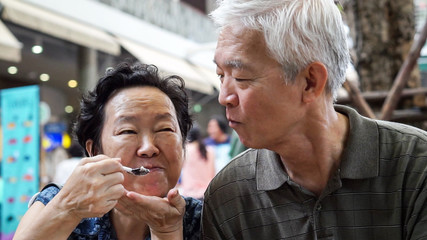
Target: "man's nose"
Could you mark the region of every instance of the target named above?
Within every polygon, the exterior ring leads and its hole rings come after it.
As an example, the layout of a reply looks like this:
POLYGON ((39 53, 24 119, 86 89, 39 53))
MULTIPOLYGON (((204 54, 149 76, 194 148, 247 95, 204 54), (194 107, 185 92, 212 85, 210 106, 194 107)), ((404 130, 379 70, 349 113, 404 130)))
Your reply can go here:
POLYGON ((218 98, 219 103, 224 106, 229 107, 234 107, 238 105, 239 101, 238 96, 235 90, 236 90, 235 83, 230 79, 224 79, 220 86, 220 90, 218 98))

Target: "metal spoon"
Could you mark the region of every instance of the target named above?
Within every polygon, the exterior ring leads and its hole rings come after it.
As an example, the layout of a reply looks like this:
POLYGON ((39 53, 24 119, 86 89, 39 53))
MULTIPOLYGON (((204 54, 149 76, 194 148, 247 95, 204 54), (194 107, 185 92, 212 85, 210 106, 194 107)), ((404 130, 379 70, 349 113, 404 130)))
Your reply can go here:
POLYGON ((133 175, 138 176, 142 176, 147 174, 151 171, 150 170, 145 168, 146 167, 141 166, 140 168, 131 168, 124 166, 123 165, 123 169, 127 172, 133 175))

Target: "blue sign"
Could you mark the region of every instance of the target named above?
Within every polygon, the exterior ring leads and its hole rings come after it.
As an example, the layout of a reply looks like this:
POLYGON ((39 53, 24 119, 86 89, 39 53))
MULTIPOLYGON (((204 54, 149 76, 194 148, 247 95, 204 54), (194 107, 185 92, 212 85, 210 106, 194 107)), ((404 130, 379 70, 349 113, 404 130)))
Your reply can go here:
POLYGON ((1 122, 3 133, 2 146, 2 157, 0 174, 3 184, 3 190, 0 201, 1 208, 0 213, 0 239, 4 240, 12 238, 20 220, 27 210, 27 205, 32 195, 39 191, 39 166, 40 144, 39 113, 39 86, 28 86, 3 90, 0 92, 1 108, 1 122))

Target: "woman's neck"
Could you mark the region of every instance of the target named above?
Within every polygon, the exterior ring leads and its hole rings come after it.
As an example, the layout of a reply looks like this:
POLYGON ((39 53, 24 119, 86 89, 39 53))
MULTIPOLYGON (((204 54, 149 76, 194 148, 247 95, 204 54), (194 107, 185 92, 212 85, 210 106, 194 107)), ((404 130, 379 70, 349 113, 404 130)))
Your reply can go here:
POLYGON ((128 215, 124 215, 114 208, 111 213, 110 218, 118 239, 120 240, 135 239, 145 239, 146 236, 148 236, 150 231, 148 225, 144 222, 137 221, 136 219, 128 215))

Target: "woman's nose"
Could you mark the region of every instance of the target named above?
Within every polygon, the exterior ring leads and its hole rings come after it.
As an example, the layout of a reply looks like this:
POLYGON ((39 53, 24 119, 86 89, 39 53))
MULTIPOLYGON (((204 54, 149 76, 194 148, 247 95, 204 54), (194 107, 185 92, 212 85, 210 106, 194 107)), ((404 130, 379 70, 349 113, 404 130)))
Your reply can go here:
POLYGON ((137 155, 143 157, 148 158, 156 156, 159 154, 159 150, 155 144, 153 138, 148 136, 144 136, 146 137, 143 137, 139 147, 137 151, 137 155))
POLYGON ((225 80, 221 83, 220 88, 220 90, 218 98, 219 103, 224 106, 227 107, 236 107, 239 103, 239 101, 237 93, 236 93, 234 84, 231 81, 233 80, 225 80))

